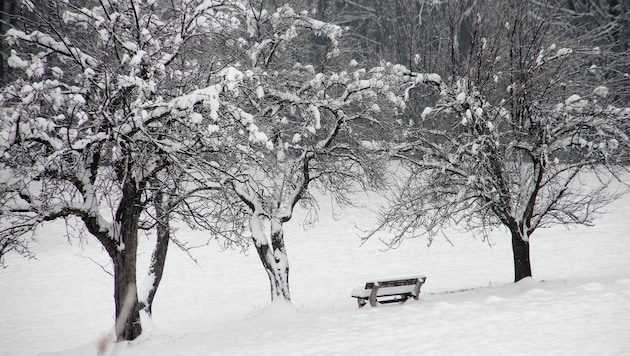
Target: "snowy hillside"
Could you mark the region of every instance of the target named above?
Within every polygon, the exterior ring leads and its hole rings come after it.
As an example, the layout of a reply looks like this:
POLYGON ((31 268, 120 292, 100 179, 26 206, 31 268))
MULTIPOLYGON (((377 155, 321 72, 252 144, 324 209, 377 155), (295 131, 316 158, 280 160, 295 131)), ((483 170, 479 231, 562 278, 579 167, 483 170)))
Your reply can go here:
MULTIPOLYGON (((454 246, 441 239, 428 248, 425 240, 408 240, 397 250, 383 251, 384 246, 374 239, 361 247, 355 226, 367 228, 374 222, 374 214, 364 207, 341 211, 322 200, 319 224, 306 230, 299 223, 304 216, 297 216, 286 227, 293 307, 284 305, 268 306, 268 281, 255 252, 220 251, 215 243, 192 251, 198 266, 181 251, 171 248, 164 277, 155 301, 153 327, 146 324, 143 336, 130 343, 117 344, 111 355, 357 355, 447 354, 502 355, 514 354, 623 355, 630 349, 630 238, 630 195, 608 207, 609 213, 597 220, 595 228, 556 228, 538 231, 532 238, 532 265, 534 277, 514 285, 509 234, 498 230, 492 236, 492 246, 456 231, 448 235, 454 246), (428 276, 420 300, 359 310, 349 292, 369 279, 418 275, 428 276)), ((108 258, 95 240, 66 242, 66 229, 59 221, 41 228, 34 248, 38 259, 29 261, 11 255, 7 260, 8 268, 0 271, 1 296, 0 301, 0 355, 96 355, 96 342, 113 328, 112 278, 95 263, 107 264, 108 258)), ((179 230, 178 237, 201 244, 208 237, 197 231, 179 230)), ((147 266, 152 242, 143 238, 139 266, 147 266)), ((358 196, 366 207, 379 200, 371 196, 358 196)))

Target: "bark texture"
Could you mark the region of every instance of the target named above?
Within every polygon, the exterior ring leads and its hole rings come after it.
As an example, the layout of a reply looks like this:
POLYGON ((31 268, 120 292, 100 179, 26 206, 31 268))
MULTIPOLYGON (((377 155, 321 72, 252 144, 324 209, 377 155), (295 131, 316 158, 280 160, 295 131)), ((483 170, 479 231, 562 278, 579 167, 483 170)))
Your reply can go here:
POLYGON ((131 179, 124 184, 120 203, 116 212, 112 231, 104 231, 89 217, 83 217, 91 233, 95 235, 104 246, 113 262, 114 276, 114 289, 115 311, 118 325, 120 323, 118 319, 124 309, 125 300, 130 300, 133 304, 131 311, 124 322, 124 326, 121 331, 117 331, 117 340, 135 340, 142 332, 136 286, 136 262, 137 254, 139 221, 142 210, 140 191, 136 185, 135 181, 131 179))
POLYGON ((511 231, 512 239, 512 245, 514 262, 515 282, 517 282, 525 278, 533 276, 532 275, 530 260, 530 249, 529 242, 524 240, 521 233, 518 231, 511 231))

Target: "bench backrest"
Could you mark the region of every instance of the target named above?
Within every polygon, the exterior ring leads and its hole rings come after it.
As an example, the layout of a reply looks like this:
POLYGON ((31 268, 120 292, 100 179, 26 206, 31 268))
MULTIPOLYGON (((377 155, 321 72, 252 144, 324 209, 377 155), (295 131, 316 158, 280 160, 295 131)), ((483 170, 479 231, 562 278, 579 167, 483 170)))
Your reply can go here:
POLYGON ((423 283, 426 277, 412 277, 414 278, 409 278, 394 280, 389 280, 377 281, 367 282, 364 289, 372 289, 375 283, 378 283, 379 287, 380 288, 395 287, 399 286, 414 285, 418 283, 420 279, 423 283))

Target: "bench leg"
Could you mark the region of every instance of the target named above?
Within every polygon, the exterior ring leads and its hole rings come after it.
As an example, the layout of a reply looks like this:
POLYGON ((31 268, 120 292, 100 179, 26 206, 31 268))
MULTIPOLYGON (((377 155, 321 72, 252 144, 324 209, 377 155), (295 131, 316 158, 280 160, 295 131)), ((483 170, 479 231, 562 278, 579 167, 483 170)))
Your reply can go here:
POLYGON ((420 289, 423 283, 419 281, 416 285, 414 289, 414 296, 413 296, 415 300, 418 300, 420 292, 420 289))
POLYGON ((360 298, 357 298, 358 306, 360 308, 364 307, 367 303, 364 299, 360 298))
POLYGON ((369 299, 371 307, 375 307, 377 302, 377 293, 379 288, 378 284, 375 283, 372 288, 369 299))

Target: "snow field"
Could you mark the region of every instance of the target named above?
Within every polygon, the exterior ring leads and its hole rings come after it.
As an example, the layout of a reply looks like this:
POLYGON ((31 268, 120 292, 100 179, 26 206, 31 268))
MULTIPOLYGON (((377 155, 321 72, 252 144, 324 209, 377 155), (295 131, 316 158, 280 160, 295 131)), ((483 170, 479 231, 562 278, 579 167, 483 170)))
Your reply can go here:
MULTIPOLYGON (((354 208, 341 211, 321 200, 320 223, 304 231, 299 214, 285 226, 293 306, 275 303, 269 307, 268 281, 255 252, 220 251, 215 243, 192 251, 199 265, 171 245, 162 284, 156 296, 153 323, 144 322, 144 334, 134 342, 117 344, 114 355, 331 355, 368 354, 391 355, 411 354, 506 355, 624 355, 630 348, 630 266, 628 233, 630 210, 630 197, 626 196, 608 207, 610 213, 601 217, 593 228, 579 227, 570 230, 560 227, 538 231, 532 238, 532 264, 534 277, 514 285, 508 233, 498 230, 491 236, 492 247, 461 232, 448 233, 454 246, 439 238, 428 248, 425 239, 407 240, 399 249, 383 251, 384 247, 377 239, 360 246, 355 227, 368 228, 375 218, 368 208, 354 208), (371 279, 418 275, 428 276, 419 301, 359 309, 349 291, 371 279)), ((29 261, 13 256, 7 259, 8 268, 0 271, 1 296, 0 355, 96 355, 96 340, 108 333, 113 324, 112 278, 90 259, 106 265, 108 258, 94 239, 89 239, 81 247, 75 239, 69 247, 62 223, 45 224, 33 246, 38 259, 29 261)), ((140 289, 150 255, 152 239, 143 237, 138 265, 140 289)), ((180 229, 178 236, 192 242, 207 238, 200 232, 180 229)), ((363 194, 357 198, 367 207, 379 199, 363 194)))

